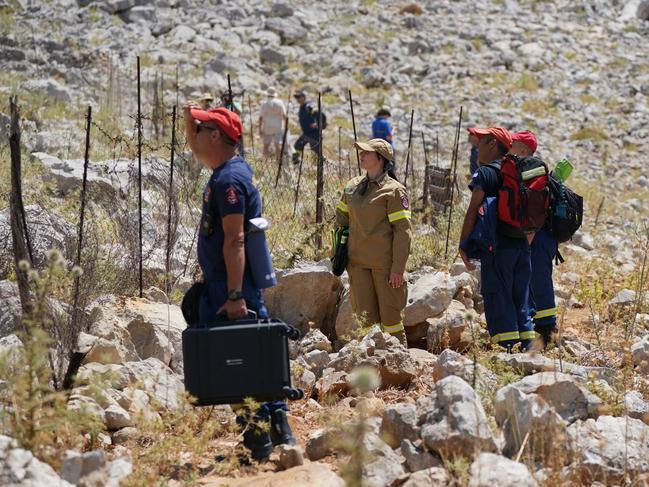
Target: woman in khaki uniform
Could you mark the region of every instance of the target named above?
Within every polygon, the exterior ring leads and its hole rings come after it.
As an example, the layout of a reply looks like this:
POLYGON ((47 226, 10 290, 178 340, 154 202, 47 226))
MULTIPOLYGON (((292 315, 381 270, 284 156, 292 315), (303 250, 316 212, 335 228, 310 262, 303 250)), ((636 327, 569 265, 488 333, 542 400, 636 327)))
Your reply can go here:
POLYGON ((337 225, 349 227, 347 272, 349 276, 352 308, 357 317, 364 319, 364 325, 381 324, 383 330, 395 336, 402 344, 407 345, 403 322, 403 312, 407 299, 407 285, 405 279, 405 269, 410 249, 411 232, 410 227, 411 212, 409 199, 405 187, 396 180, 393 171, 393 150, 389 143, 381 139, 373 139, 368 142, 354 144, 360 152, 360 167, 366 171, 365 175, 354 178, 347 183, 336 206, 337 225))

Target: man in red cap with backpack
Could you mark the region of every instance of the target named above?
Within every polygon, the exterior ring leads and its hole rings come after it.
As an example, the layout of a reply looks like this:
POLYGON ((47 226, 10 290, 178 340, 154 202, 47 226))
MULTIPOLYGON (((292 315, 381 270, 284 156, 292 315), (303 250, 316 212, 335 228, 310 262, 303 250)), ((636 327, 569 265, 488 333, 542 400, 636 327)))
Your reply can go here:
MULTIPOLYGON (((558 251, 558 243, 550 234, 545 226, 535 234, 531 247, 531 281, 529 302, 530 314, 533 319, 535 333, 539 334, 543 341, 544 347, 549 345, 556 330, 556 319, 557 313, 552 276, 553 261, 558 251)), ((523 157, 533 156, 538 146, 536 137, 529 131, 521 131, 512 134, 513 143, 511 154, 523 157)))
POLYGON ((482 129, 476 128, 469 129, 469 133, 478 139, 478 169, 472 177, 469 187, 473 192, 462 228, 459 252, 468 270, 475 270, 475 265, 469 258, 464 248, 475 227, 479 212, 484 210, 483 201, 494 197, 496 205, 488 205, 497 209, 496 244, 490 250, 481 253, 481 280, 487 326, 493 343, 510 351, 519 342, 523 349, 527 349, 535 336, 529 316, 528 302, 531 275, 530 242, 547 204, 547 167, 540 168, 535 161, 525 159, 526 164, 520 164, 508 154, 512 148, 512 135, 501 126, 482 129))

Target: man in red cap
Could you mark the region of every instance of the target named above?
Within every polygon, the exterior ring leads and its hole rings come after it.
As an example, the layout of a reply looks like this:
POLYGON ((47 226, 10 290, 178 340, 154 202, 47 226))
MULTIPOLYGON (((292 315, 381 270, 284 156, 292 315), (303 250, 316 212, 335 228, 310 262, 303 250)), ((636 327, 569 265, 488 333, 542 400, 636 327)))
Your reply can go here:
MULTIPOLYGON (((196 106, 186 105, 184 109, 186 139, 196 159, 213 172, 203 192, 201 221, 197 247, 198 261, 204 277, 204 290, 198 302, 198 326, 207 326, 216 321, 218 316, 226 314, 229 320, 247 318, 249 309, 255 311, 259 318, 267 318, 268 314, 264 302, 262 291, 256 287, 246 257, 244 242, 244 229, 250 220, 261 216, 262 204, 258 190, 253 184, 253 171, 237 151, 243 130, 239 115, 222 107, 205 111, 196 106)), ((256 413, 254 423, 247 425, 244 419, 239 417, 238 422, 246 427, 244 433, 244 445, 251 450, 253 458, 260 460, 269 456, 275 443, 290 443, 294 444, 295 440, 286 418, 287 405, 281 401, 263 404, 256 413), (270 428, 261 428, 260 423, 269 421, 270 428)))
MULTIPOLYGON (((534 337, 529 317, 528 302, 531 272, 530 263, 530 251, 528 241, 525 237, 512 237, 505 234, 499 224, 495 230, 496 244, 491 252, 481 252, 481 291, 483 297, 488 330, 494 343, 509 350, 519 342, 525 349, 534 337)), ((475 128, 469 129, 469 133, 478 139, 478 169, 472 177, 469 187, 472 191, 472 195, 462 228, 459 251, 467 269, 471 271, 477 267, 468 257, 464 248, 474 229, 480 209, 485 199, 497 197, 502 184, 499 167, 512 147, 512 135, 503 127, 491 127, 486 129, 475 128)))
MULTIPOLYGON (((529 302, 530 316, 533 317, 534 329, 542 338, 545 348, 549 345, 556 331, 556 319, 557 313, 552 276, 553 268, 553 260, 558 251, 558 244, 544 227, 536 233, 531 244, 531 267, 532 271, 529 302)), ((533 133, 529 131, 521 131, 512 134, 513 144, 510 153, 522 157, 533 156, 537 149, 538 143, 533 133)))
POLYGON ((512 148, 510 153, 523 157, 533 156, 537 149, 537 140, 532 132, 526 130, 518 132, 512 134, 512 148))

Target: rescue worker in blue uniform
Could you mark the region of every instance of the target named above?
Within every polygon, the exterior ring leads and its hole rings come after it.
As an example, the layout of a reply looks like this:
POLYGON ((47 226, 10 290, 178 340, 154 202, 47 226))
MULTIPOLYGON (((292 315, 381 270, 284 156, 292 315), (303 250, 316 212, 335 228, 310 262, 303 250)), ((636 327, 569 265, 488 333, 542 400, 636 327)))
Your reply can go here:
MULTIPOLYGON (((531 264, 532 272, 529 305, 530 309, 530 314, 533 318, 534 330, 541 336, 545 348, 549 345, 556 330, 556 321, 557 311, 552 276, 553 266, 552 262, 558 251, 558 243, 550 235, 547 229, 544 227, 535 234, 531 247, 531 264)), ((536 151, 538 143, 536 137, 530 131, 523 131, 512 134, 513 143, 511 153, 520 156, 532 156, 536 151)))
MULTIPOLYGON (((201 161, 212 173, 203 193, 201 224, 197 247, 198 259, 204 278, 204 290, 200 298, 198 308, 199 326, 205 326, 216 321, 219 316, 226 315, 229 320, 247 318, 250 310, 255 312, 260 319, 268 317, 261 290, 254 286, 251 271, 245 260, 244 231, 248 220, 261 216, 262 204, 260 196, 252 181, 253 171, 243 158, 237 154, 237 146, 241 138, 243 130, 239 115, 222 107, 206 111, 188 104, 184 109, 186 124, 186 138, 195 158, 201 161)), ((244 445, 251 450, 253 459, 261 459, 268 457, 272 451, 273 443, 295 443, 294 438, 286 418, 287 405, 281 400, 261 405, 250 423, 240 416, 237 421, 245 427, 244 436, 244 445), (270 428, 261 427, 261 423, 270 421, 270 428)))
POLYGON ((393 128, 390 120, 391 116, 391 112, 386 108, 381 108, 377 113, 372 125, 372 139, 381 139, 386 140, 394 149, 393 136, 393 128))
MULTIPOLYGON (((493 343, 510 351, 519 342, 524 350, 531 344, 534 334, 529 316, 528 303, 531 271, 529 239, 509 237, 496 228, 496 247, 494 252, 482 252, 480 257, 481 269, 481 281, 487 326, 493 343)), ((461 235, 459 252, 466 267, 469 271, 475 270, 475 265, 468 255, 464 245, 474 230, 479 213, 486 197, 497 197, 501 183, 498 170, 487 164, 504 158, 511 148, 512 140, 510 133, 500 126, 484 129, 469 129, 470 133, 478 138, 478 169, 472 177, 469 187, 473 192, 464 220, 461 235)))
POLYGON ((308 100, 305 91, 299 91, 293 96, 300 105, 299 112, 299 121, 302 133, 294 144, 293 163, 299 165, 304 148, 308 144, 313 152, 317 154, 319 142, 319 116, 317 108, 312 102, 308 100))

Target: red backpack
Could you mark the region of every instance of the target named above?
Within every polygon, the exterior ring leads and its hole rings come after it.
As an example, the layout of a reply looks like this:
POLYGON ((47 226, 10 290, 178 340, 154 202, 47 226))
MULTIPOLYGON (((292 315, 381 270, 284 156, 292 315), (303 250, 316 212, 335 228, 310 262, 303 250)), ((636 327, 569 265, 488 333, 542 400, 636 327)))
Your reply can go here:
POLYGON ((539 157, 521 157, 508 155, 500 161, 489 164, 499 172, 500 186, 498 194, 498 228, 507 236, 519 238, 539 230, 544 226, 550 203, 548 181, 548 167, 539 157))

